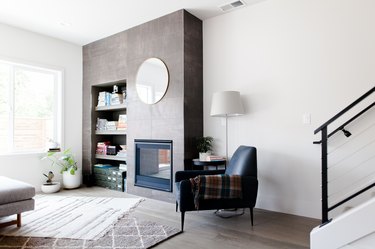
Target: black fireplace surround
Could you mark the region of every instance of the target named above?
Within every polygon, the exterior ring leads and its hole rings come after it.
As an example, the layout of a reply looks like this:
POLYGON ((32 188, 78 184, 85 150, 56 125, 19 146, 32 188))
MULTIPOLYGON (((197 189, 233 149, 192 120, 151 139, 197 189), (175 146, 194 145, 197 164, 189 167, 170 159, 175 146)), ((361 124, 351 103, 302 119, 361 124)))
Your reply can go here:
POLYGON ((173 144, 172 140, 163 140, 135 139, 135 160, 136 158, 135 167, 135 186, 150 188, 168 192, 172 192, 173 166, 173 144))

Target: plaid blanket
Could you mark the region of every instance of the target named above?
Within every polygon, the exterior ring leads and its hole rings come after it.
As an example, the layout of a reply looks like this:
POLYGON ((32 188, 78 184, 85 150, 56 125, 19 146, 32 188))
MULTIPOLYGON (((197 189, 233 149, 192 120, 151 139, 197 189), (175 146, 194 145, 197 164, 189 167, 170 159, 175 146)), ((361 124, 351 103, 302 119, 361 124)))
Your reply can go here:
POLYGON ((227 199, 242 198, 242 191, 241 176, 235 175, 230 176, 228 175, 222 174, 220 175, 204 175, 198 176, 194 178, 190 178, 190 182, 192 187, 192 191, 194 195, 194 200, 195 208, 199 210, 199 200, 206 199, 227 199))

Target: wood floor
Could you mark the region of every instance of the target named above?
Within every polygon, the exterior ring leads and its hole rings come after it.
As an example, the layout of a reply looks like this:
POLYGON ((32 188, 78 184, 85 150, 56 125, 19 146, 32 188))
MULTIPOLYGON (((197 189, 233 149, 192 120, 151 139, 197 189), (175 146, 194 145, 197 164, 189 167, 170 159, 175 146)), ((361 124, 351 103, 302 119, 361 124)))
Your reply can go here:
MULTIPOLYGON (((319 220, 303 217, 273 212, 259 209, 254 209, 254 227, 251 227, 249 209, 244 215, 228 219, 225 219, 215 216, 212 211, 187 212, 185 218, 185 225, 183 233, 162 243, 154 248, 167 249, 185 248, 216 249, 246 248, 248 249, 292 249, 309 248, 309 234, 313 227, 319 225, 319 220)), ((134 211, 135 216, 144 219, 179 228, 180 226, 180 213, 176 213, 174 204, 164 202, 146 198, 134 211)), ((65 190, 56 194, 60 195, 92 196, 115 197, 135 197, 131 195, 98 187, 92 187, 90 188, 81 188, 77 190, 65 190)))

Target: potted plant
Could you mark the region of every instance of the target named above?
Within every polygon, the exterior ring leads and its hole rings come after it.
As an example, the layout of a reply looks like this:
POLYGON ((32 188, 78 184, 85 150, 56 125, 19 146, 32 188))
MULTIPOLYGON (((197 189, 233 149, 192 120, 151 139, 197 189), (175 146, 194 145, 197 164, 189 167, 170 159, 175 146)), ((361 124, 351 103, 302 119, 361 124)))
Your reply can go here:
POLYGON ((49 171, 48 174, 42 174, 47 178, 46 183, 44 183, 41 187, 42 192, 47 194, 52 193, 58 192, 60 189, 60 182, 57 182, 53 181, 54 175, 55 174, 51 171, 49 171))
POLYGON ((202 161, 207 161, 207 157, 209 156, 212 149, 212 147, 213 137, 209 136, 205 137, 198 137, 197 140, 197 148, 199 152, 199 160, 202 161))
POLYGON ((52 163, 51 167, 55 164, 56 164, 61 167, 60 172, 63 176, 63 182, 64 188, 70 189, 77 188, 81 185, 82 173, 82 171, 77 167, 77 163, 74 158, 74 156, 71 152, 71 149, 67 149, 62 152, 62 153, 52 151, 49 151, 45 157, 42 159, 47 159, 51 161, 52 163))

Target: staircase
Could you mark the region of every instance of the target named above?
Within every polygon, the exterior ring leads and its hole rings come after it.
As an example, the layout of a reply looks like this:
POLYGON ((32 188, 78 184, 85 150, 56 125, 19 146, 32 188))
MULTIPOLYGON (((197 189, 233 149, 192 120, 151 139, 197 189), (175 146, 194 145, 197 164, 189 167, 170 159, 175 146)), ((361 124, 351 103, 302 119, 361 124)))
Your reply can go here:
POLYGON ((322 205, 322 225, 313 229, 310 235, 311 248, 316 249, 363 248, 361 249, 375 248, 375 191, 371 193, 375 184, 375 125, 374 112, 375 101, 370 98, 374 98, 375 86, 314 131, 314 134, 321 133, 321 140, 313 143, 321 145, 322 205), (337 125, 338 121, 342 124, 337 125))
POLYGON ((339 216, 324 226, 314 228, 310 235, 311 249, 334 249, 339 248, 352 249, 357 248, 366 249, 368 248, 375 249, 375 196, 372 199, 354 208, 353 208, 339 216))

